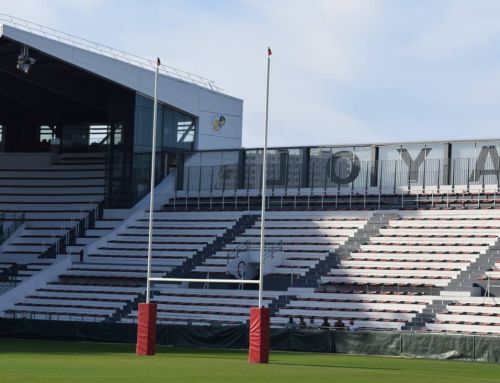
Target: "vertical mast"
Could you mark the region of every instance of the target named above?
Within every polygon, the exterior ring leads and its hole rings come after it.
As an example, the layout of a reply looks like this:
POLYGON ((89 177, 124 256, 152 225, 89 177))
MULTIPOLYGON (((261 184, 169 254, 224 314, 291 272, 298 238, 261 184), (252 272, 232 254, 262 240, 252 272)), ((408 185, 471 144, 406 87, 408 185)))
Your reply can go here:
POLYGON ((152 249, 153 225, 153 221, 155 178, 155 168, 156 146, 157 120, 157 111, 158 105, 157 99, 158 77, 160 63, 160 59, 158 58, 156 63, 156 67, 154 81, 154 97, 153 116, 152 137, 151 160, 150 196, 149 217, 148 244, 147 253, 147 275, 146 298, 146 303, 150 303, 150 285, 151 271, 152 249))
POLYGON ((269 105, 270 60, 272 52, 270 48, 268 48, 267 69, 266 103, 265 121, 264 144, 263 153, 262 188, 261 195, 262 199, 261 208, 261 228, 260 237, 259 278, 259 298, 258 307, 261 308, 263 299, 263 287, 264 265, 265 228, 265 216, 266 204, 267 158, 268 125, 269 105))

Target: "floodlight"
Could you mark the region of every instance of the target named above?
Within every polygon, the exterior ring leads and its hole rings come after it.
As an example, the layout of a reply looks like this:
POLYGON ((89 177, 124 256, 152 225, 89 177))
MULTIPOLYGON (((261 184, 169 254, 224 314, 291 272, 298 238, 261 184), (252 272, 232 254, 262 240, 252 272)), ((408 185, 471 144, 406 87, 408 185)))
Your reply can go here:
POLYGON ((31 67, 35 64, 36 60, 32 57, 31 57, 29 53, 29 49, 26 45, 21 47, 21 52, 18 57, 17 62, 16 68, 26 74, 28 74, 31 69, 31 67))

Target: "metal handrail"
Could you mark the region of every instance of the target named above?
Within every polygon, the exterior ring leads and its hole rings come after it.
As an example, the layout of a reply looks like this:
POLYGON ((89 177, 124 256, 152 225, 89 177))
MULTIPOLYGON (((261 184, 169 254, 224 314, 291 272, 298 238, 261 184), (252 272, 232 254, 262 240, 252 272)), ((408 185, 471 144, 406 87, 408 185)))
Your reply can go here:
MULTIPOLYGON (((12 219, 13 221, 11 225, 5 230, 1 233, 0 238, 0 244, 1 244, 7 240, 25 221, 25 213, 20 213, 17 217, 15 212, 13 215, 12 219)), ((4 219, 7 220, 6 216, 4 213, 4 219)))
MULTIPOLYGON (((231 251, 227 252, 226 262, 229 263, 229 261, 237 257, 239 253, 252 250, 260 250, 260 245, 255 243, 251 243, 250 241, 246 241, 231 251)), ((264 258, 267 259, 272 258, 277 251, 283 251, 283 241, 278 242, 266 242, 265 247, 265 251, 264 258)))
POLYGON ((266 243, 265 249, 266 253, 264 254, 264 258, 266 259, 273 258, 275 253, 279 251, 283 251, 283 241, 278 241, 280 242, 270 242, 266 243))
MULTIPOLYGON (((76 36, 20 18, 5 14, 0 14, 0 24, 5 24, 28 32, 37 34, 41 36, 51 38, 63 43, 101 55, 115 59, 152 71, 157 67, 155 61, 151 60, 132 54, 76 36)), ((167 65, 161 64, 160 69, 161 73, 174 78, 201 86, 216 91, 223 91, 217 86, 213 80, 179 69, 167 65)))
POLYGON ((250 242, 248 241, 241 244, 235 249, 226 253, 226 263, 228 264, 230 260, 234 259, 235 258, 239 255, 239 253, 244 251, 248 251, 250 244, 250 242))

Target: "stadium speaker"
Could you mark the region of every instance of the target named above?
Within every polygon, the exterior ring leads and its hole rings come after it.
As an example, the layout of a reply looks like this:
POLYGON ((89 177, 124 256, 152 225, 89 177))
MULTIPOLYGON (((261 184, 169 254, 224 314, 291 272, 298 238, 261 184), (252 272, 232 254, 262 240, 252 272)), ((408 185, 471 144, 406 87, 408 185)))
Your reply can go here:
POLYGON ((249 343, 249 352, 248 361, 251 363, 268 363, 269 359, 269 347, 270 325, 270 317, 268 308, 250 308, 250 320, 249 343))
POLYGON ((157 309, 157 305, 154 303, 140 303, 138 310, 138 320, 137 333, 136 354, 139 355, 154 355, 156 351, 156 331, 157 309))

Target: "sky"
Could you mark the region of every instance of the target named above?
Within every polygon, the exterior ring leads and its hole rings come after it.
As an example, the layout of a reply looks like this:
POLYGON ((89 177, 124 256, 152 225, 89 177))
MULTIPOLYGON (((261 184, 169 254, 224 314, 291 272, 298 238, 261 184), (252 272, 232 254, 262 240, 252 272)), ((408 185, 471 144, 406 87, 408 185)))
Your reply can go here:
POLYGON ((265 1, 251 0, 118 0, 22 0, 0 0, 0 13, 19 17, 151 59, 161 57, 163 63, 212 79, 227 93, 244 100, 243 143, 245 147, 262 146, 265 105, 267 45, 272 48, 269 135, 270 146, 325 145, 487 138, 500 138, 500 1, 448 0, 269 0, 265 1))

